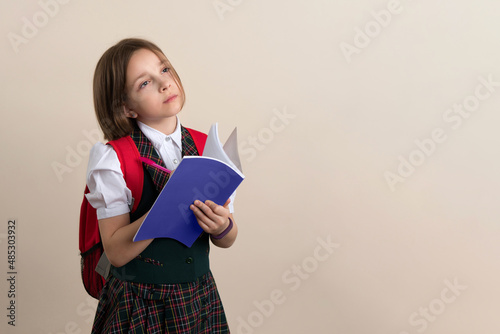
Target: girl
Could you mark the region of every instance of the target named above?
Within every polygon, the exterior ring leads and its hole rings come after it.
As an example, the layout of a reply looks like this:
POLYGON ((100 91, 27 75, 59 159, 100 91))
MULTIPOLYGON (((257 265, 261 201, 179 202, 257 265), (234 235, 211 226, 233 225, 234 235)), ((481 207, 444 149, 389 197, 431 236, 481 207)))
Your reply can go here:
MULTIPOLYGON (((111 146, 98 143, 91 150, 86 181, 90 191, 86 198, 97 211, 100 233, 105 252, 111 264, 110 274, 101 294, 92 333, 229 333, 224 310, 209 265, 209 239, 216 246, 227 248, 232 245, 237 235, 237 227, 232 216, 232 204, 230 199, 222 206, 210 201, 195 201, 190 207, 204 232, 190 248, 173 239, 161 238, 133 242, 132 239, 168 178, 148 168, 144 170, 144 188, 138 208, 131 214, 130 207, 133 201, 131 191, 127 188, 116 153, 111 146)), ((131 135, 142 156, 157 159, 169 169, 174 170, 184 155, 199 155, 190 133, 181 125, 177 116, 185 103, 185 94, 179 77, 162 51, 151 42, 140 39, 124 39, 106 51, 98 62, 94 77, 94 105, 98 121, 106 140, 112 140, 131 135)))

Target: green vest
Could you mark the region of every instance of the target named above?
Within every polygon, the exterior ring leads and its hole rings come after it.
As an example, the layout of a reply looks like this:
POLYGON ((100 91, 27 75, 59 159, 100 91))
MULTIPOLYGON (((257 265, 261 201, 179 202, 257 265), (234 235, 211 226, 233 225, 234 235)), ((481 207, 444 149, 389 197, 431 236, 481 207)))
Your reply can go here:
MULTIPOLYGON (((157 238, 138 256, 122 267, 111 266, 110 273, 120 280, 140 283, 169 284, 193 282, 199 277, 209 272, 209 237, 208 233, 203 233, 192 246, 188 247, 174 239, 166 238, 157 238)), ((130 221, 133 222, 143 215, 151 208, 164 185, 168 179, 168 175, 160 175, 158 171, 144 165, 144 185, 141 200, 136 211, 130 214, 130 221)), ((131 136, 139 149, 140 155, 163 163, 146 136, 136 127, 131 136)), ((182 128, 182 155, 198 155, 194 142, 188 131, 182 128)))

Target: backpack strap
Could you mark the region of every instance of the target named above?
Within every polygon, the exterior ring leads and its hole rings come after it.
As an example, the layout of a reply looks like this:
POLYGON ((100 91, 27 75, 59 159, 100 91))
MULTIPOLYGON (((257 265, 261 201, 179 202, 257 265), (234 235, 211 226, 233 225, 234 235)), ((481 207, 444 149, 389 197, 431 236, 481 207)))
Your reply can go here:
POLYGON ((133 205, 131 209, 133 213, 138 207, 141 197, 143 189, 143 182, 144 172, 138 149, 130 135, 116 140, 110 141, 109 143, 115 150, 121 165, 123 175, 128 188, 131 190, 133 198, 133 205))
POLYGON ((87 199, 85 195, 89 193, 88 187, 86 186, 80 211, 79 239, 79 249, 82 255, 84 255, 94 250, 96 245, 100 243, 100 236, 98 232, 97 219, 96 209, 95 209, 89 204, 87 199), (95 224, 88 222, 96 222, 95 224))
POLYGON ((207 134, 201 132, 190 128, 185 128, 189 133, 193 139, 197 150, 198 150, 200 156, 201 154, 202 156, 205 145, 207 138, 207 134))

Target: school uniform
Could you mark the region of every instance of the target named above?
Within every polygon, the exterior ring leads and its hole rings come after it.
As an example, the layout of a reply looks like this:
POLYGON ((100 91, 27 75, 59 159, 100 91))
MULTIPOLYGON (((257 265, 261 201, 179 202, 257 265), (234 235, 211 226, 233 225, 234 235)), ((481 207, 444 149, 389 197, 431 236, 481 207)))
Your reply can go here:
MULTIPOLYGON (((138 256, 122 267, 111 267, 110 275, 103 289, 97 310, 92 333, 230 333, 216 284, 209 267, 209 234, 203 233, 190 248, 173 239, 165 238, 157 238, 138 256)), ((128 212, 133 202, 131 193, 125 185, 116 153, 106 145, 98 143, 93 149, 89 161, 88 185, 91 193, 86 197, 95 208, 99 219, 107 218, 128 212)), ((151 159, 156 163, 174 170, 184 155, 199 155, 191 135, 177 120, 177 127, 173 134, 167 136, 139 122, 131 135, 141 156, 151 159)), ((144 165, 144 184, 141 200, 135 212, 131 213, 130 222, 134 221, 143 215, 150 209, 169 177, 168 173, 148 165, 144 165)))

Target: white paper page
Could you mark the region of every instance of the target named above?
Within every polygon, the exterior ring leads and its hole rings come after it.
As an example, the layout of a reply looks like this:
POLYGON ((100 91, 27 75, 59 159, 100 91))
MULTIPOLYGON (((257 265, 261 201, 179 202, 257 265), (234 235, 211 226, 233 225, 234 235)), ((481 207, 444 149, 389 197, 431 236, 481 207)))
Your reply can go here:
MULTIPOLYGON (((203 156, 214 158, 222 161, 233 167, 241 172, 241 166, 240 161, 238 156, 237 162, 240 166, 238 167, 231 159, 225 151, 219 139, 218 132, 218 123, 214 123, 209 131, 203 154, 203 156)), ((235 154, 233 148, 232 155, 238 154, 237 149, 237 143, 231 143, 230 146, 236 146, 236 152, 235 154)), ((236 140, 236 136, 231 136, 232 140, 236 140)))
POLYGON ((235 127, 233 131, 227 140, 223 147, 224 150, 228 156, 237 168, 242 172, 242 168, 238 150, 237 132, 237 128, 235 127))

